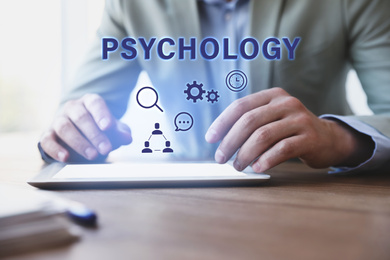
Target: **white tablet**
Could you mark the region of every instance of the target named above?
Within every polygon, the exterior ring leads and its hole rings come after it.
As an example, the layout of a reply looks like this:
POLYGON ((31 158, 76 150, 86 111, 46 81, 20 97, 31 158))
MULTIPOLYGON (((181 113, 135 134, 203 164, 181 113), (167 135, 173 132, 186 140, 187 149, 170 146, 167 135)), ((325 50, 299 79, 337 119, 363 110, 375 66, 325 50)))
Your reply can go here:
POLYGON ((96 164, 68 164, 54 163, 46 167, 36 176, 27 182, 33 186, 45 189, 63 189, 128 188, 151 187, 173 187, 196 186, 231 186, 256 185, 270 179, 269 175, 250 172, 238 172, 230 164, 202 163, 184 163, 118 163, 96 164))

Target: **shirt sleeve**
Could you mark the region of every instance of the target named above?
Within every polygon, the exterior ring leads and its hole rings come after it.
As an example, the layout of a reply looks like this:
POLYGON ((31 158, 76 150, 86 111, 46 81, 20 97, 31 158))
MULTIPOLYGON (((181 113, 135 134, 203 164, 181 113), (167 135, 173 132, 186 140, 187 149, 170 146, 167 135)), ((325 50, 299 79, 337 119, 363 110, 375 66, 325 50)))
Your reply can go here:
POLYGON ((374 149, 372 154, 370 158, 362 163, 355 167, 331 167, 331 171, 328 172, 332 174, 337 173, 342 173, 357 172, 380 169, 389 162, 390 146, 390 139, 371 126, 353 117, 333 115, 330 114, 320 115, 320 118, 329 119, 335 119, 342 122, 346 124, 357 131, 370 137, 374 143, 374 149))
POLYGON ((127 109, 130 94, 136 85, 141 69, 138 59, 131 60, 124 60, 121 56, 119 50, 110 54, 108 60, 102 60, 102 38, 107 37, 119 40, 128 37, 134 37, 131 33, 126 30, 124 23, 127 18, 122 9, 120 1, 111 0, 106 2, 101 24, 90 47, 87 51, 82 63, 77 70, 74 78, 69 85, 65 87, 61 100, 60 110, 67 101, 79 98, 86 94, 93 93, 100 95, 105 101, 111 112, 115 118, 121 118, 127 109))

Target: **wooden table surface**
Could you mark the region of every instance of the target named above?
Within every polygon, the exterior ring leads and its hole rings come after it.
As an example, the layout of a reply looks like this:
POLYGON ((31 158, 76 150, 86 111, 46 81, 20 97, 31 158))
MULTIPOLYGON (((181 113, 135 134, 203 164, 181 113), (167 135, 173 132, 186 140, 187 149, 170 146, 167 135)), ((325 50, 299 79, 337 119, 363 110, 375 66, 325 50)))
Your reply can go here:
MULTIPOLYGON (((98 213, 99 223, 97 229, 83 229, 83 235, 80 241, 67 246, 16 256, 9 259, 170 259, 348 259, 390 259, 390 173, 370 173, 352 176, 335 176, 327 174, 325 170, 313 170, 299 163, 285 163, 268 172, 272 176, 269 182, 257 187, 193 188, 97 190, 57 191, 58 195, 84 203, 98 213)), ((25 181, 37 173, 43 165, 36 150, 37 134, 17 134, 4 134, 0 136, 0 182, 29 187, 25 181)))

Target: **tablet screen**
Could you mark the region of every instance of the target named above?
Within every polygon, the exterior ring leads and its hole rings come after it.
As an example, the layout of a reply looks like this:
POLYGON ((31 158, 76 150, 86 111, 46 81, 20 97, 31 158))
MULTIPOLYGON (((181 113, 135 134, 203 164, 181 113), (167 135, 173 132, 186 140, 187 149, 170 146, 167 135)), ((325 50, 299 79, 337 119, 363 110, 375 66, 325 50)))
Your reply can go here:
POLYGON ((52 177, 55 179, 86 179, 127 178, 172 178, 205 177, 245 177, 246 174, 235 170, 231 165, 226 164, 222 165, 214 163, 176 163, 172 164, 168 163, 145 164, 135 163, 117 163, 113 164, 94 164, 72 165, 67 165, 52 177))

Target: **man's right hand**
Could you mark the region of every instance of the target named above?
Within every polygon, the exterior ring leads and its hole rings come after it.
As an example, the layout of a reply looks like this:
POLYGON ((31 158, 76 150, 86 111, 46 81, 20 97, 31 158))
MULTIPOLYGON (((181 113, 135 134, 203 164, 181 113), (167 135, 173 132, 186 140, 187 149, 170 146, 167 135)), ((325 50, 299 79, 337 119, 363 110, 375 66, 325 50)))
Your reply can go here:
POLYGON ((40 142, 42 148, 49 156, 58 161, 63 162, 83 159, 94 160, 100 156, 106 156, 113 150, 123 145, 130 144, 132 140, 130 128, 126 125, 113 117, 105 102, 99 95, 93 94, 87 94, 80 99, 68 101, 64 106, 61 112, 57 115, 49 129, 42 136, 40 142))

